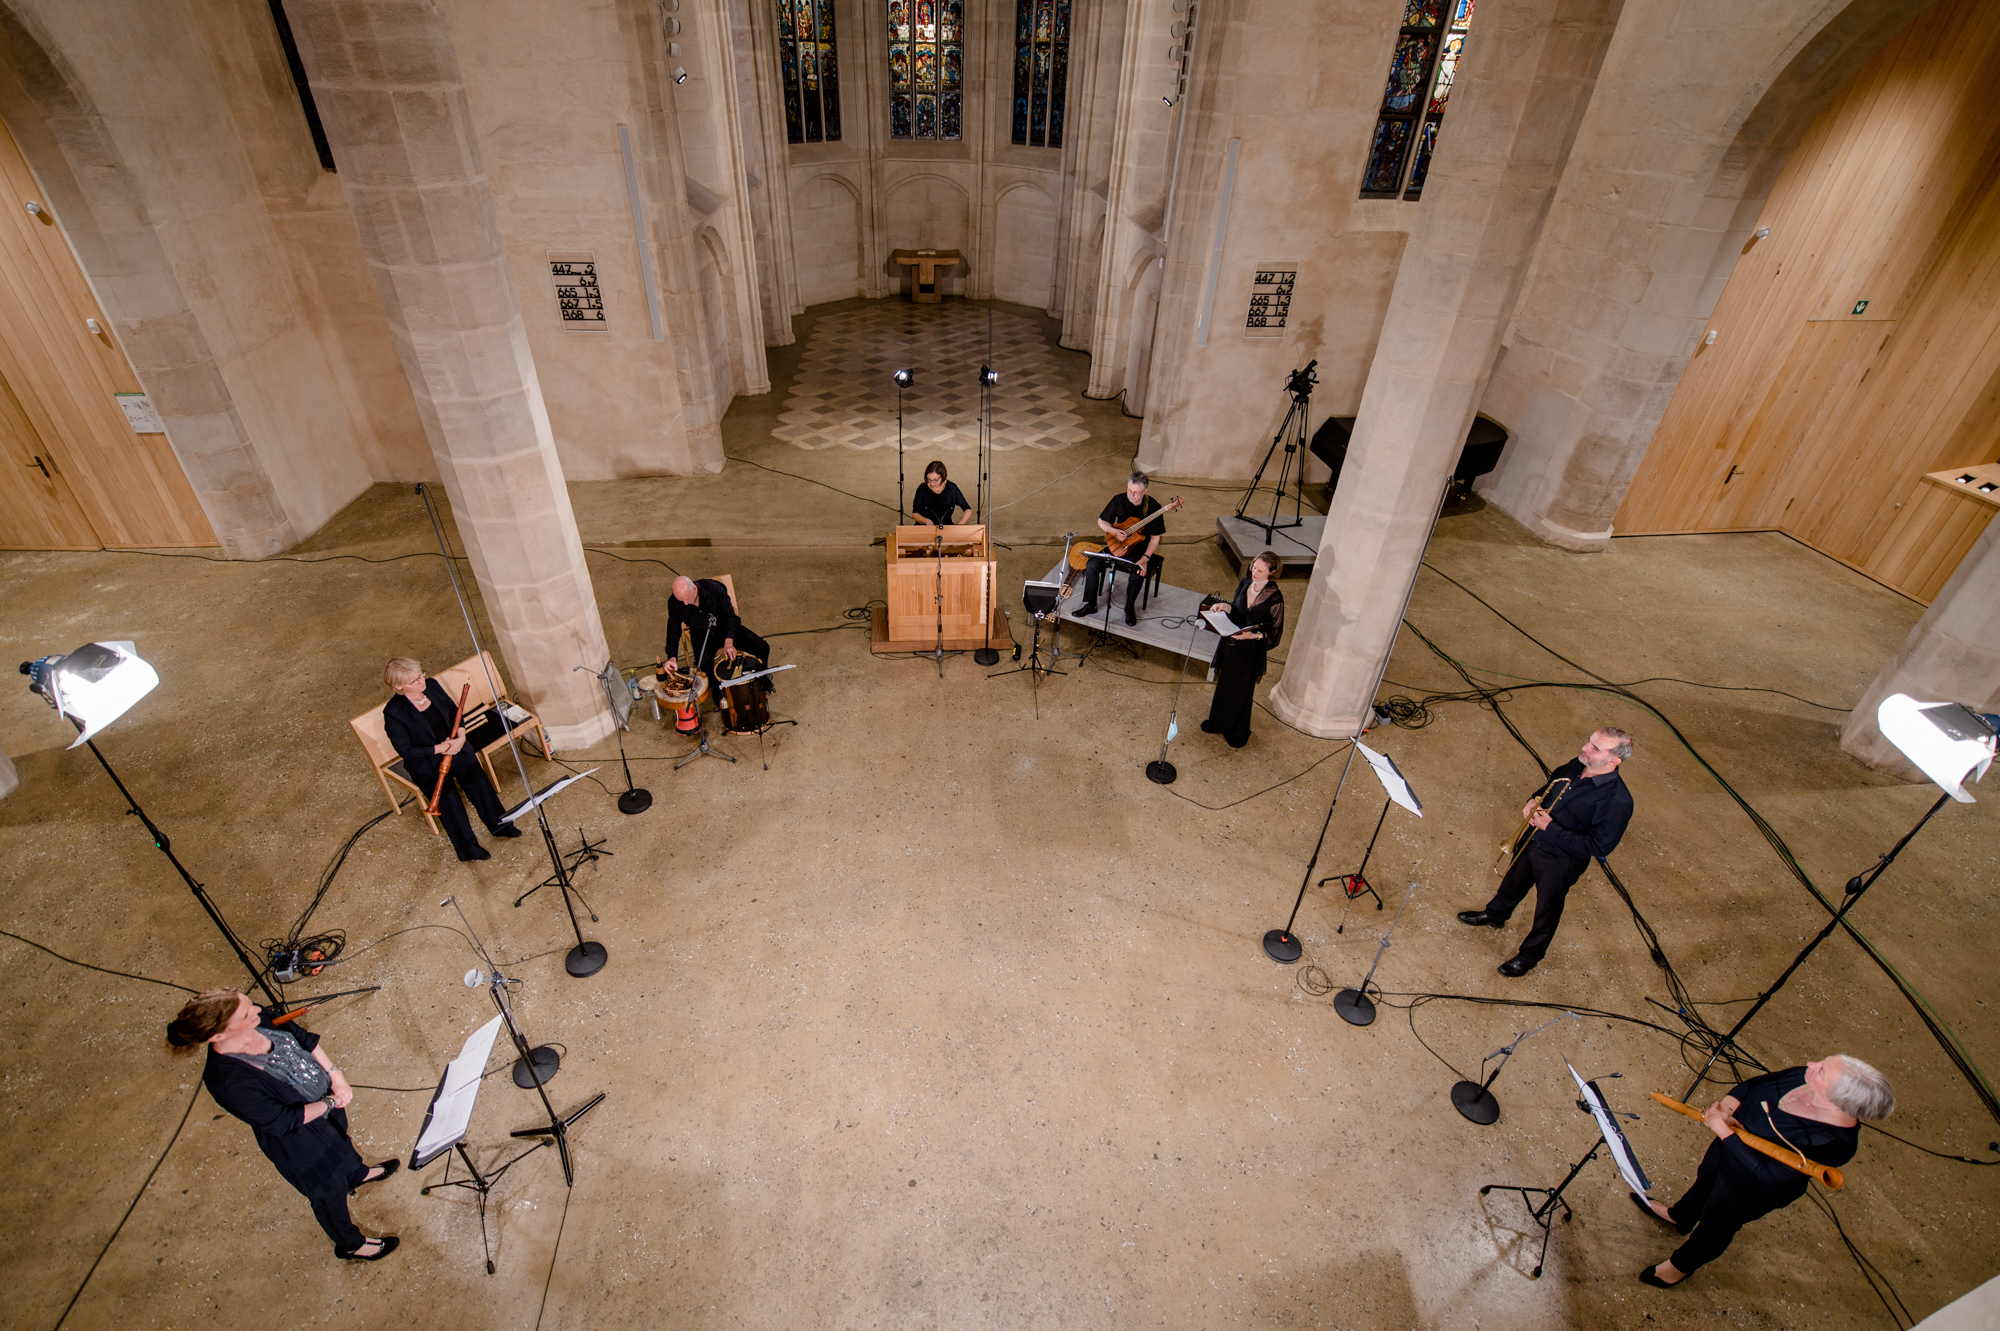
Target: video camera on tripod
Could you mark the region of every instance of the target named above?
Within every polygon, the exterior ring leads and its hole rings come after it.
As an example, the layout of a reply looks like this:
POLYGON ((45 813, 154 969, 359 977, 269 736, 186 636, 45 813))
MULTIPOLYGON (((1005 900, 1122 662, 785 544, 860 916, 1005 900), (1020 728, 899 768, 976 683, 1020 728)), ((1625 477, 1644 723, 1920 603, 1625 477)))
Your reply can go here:
POLYGON ((1309 398, 1318 381, 1316 373, 1317 360, 1314 359, 1301 369, 1292 372, 1289 376, 1285 391, 1293 397, 1302 401, 1309 398))

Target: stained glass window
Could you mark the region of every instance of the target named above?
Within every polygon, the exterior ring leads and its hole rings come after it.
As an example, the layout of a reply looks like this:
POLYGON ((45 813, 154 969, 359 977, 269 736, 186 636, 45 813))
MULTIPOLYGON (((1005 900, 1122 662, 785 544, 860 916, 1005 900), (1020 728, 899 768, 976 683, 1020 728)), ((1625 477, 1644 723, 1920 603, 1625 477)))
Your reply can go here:
POLYGON ((963 0, 888 0, 891 138, 957 140, 962 138, 964 61, 963 48, 963 0))
POLYGON ((1018 0, 1013 88, 1012 143, 1025 146, 1061 147, 1064 124, 1071 0, 1018 0))
POLYGON ((792 144, 840 141, 841 130, 832 0, 777 0, 780 54, 788 139, 792 144))
POLYGON ((1361 188, 1361 197, 1417 199, 1421 196, 1476 0, 1400 0, 1403 14, 1361 188))

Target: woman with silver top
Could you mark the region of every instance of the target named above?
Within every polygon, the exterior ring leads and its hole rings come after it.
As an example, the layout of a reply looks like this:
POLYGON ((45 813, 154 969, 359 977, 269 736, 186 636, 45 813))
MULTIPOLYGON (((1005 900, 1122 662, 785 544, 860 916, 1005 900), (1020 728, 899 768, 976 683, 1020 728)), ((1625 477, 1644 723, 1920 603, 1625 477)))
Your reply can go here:
POLYGON ((395 1174, 400 1162, 394 1158, 371 1166, 364 1163, 349 1140, 346 1107, 354 1097, 350 1084, 325 1053, 318 1036, 295 1025, 271 1025, 271 1011, 260 1009, 240 990, 211 989, 190 1000, 168 1026, 167 1039, 172 1052, 185 1055, 205 1046, 207 1051, 202 1081, 219 1106, 251 1126, 259 1146, 285 1179, 309 1200, 315 1217, 333 1242, 337 1258, 376 1261, 397 1248, 398 1237, 368 1238, 353 1224, 346 1201, 355 1189, 395 1174))
POLYGON ((1840 1166, 1853 1158, 1858 1143, 1858 1121, 1886 1118, 1895 1110, 1895 1093, 1884 1075, 1863 1061, 1844 1054, 1750 1079, 1704 1111, 1701 1121, 1718 1137, 1702 1158, 1694 1184, 1672 1207, 1631 1192, 1634 1203, 1648 1215, 1689 1237, 1667 1260, 1639 1272, 1640 1282, 1658 1288, 1674 1287, 1725 1250, 1742 1226, 1791 1203, 1807 1191, 1807 1175, 1746 1145, 1734 1135, 1736 1127, 1784 1147, 1819 1165, 1840 1166))

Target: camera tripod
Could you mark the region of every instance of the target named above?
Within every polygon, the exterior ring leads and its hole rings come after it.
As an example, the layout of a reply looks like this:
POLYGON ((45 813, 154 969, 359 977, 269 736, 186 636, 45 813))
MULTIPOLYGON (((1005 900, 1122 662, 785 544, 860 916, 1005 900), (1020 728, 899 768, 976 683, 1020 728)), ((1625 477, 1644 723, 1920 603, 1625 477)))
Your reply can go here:
POLYGON ((1292 398, 1291 405, 1234 515, 1241 520, 1260 487, 1263 475, 1281 443, 1284 453, 1275 485, 1270 520, 1248 519, 1263 532, 1267 543, 1275 529, 1303 526, 1305 452, 1308 441, 1308 420, 1310 396, 1317 382, 1315 358, 1305 368, 1290 373, 1285 390, 1292 398), (1279 522, 1278 515, 1289 479, 1294 486, 1294 518, 1288 522, 1279 522), (1298 471, 1293 475, 1295 460, 1298 471))

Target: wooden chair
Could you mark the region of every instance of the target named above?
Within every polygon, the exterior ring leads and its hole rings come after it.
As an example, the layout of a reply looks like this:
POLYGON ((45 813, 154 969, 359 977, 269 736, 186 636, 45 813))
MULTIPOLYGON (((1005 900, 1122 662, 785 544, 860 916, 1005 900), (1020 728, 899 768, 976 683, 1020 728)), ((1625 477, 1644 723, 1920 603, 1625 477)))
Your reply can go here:
MULTIPOLYGON (((466 718, 467 731, 479 745, 475 754, 497 789, 499 783, 490 758, 492 751, 505 746, 508 736, 493 713, 496 704, 508 703, 504 690, 496 700, 487 679, 500 679, 489 652, 480 654, 433 675, 455 700, 466 684, 471 685, 466 718)), ((402 760, 386 737, 383 719, 384 702, 348 722, 367 754, 393 812, 400 813, 405 806, 395 786, 411 791, 433 834, 441 834, 435 818, 426 812, 430 793, 413 782, 402 760)), ((516 734, 532 731, 546 758, 554 757, 539 718, 529 712, 525 720, 511 723, 516 734)))
MULTIPOLYGON (((740 617, 740 605, 734 587, 732 575, 726 573, 713 576, 713 580, 723 584, 730 598, 732 607, 740 617)), ((685 630, 690 642, 690 651, 699 651, 699 641, 691 628, 685 630)), ((679 643, 671 644, 674 655, 678 655, 679 643)))

